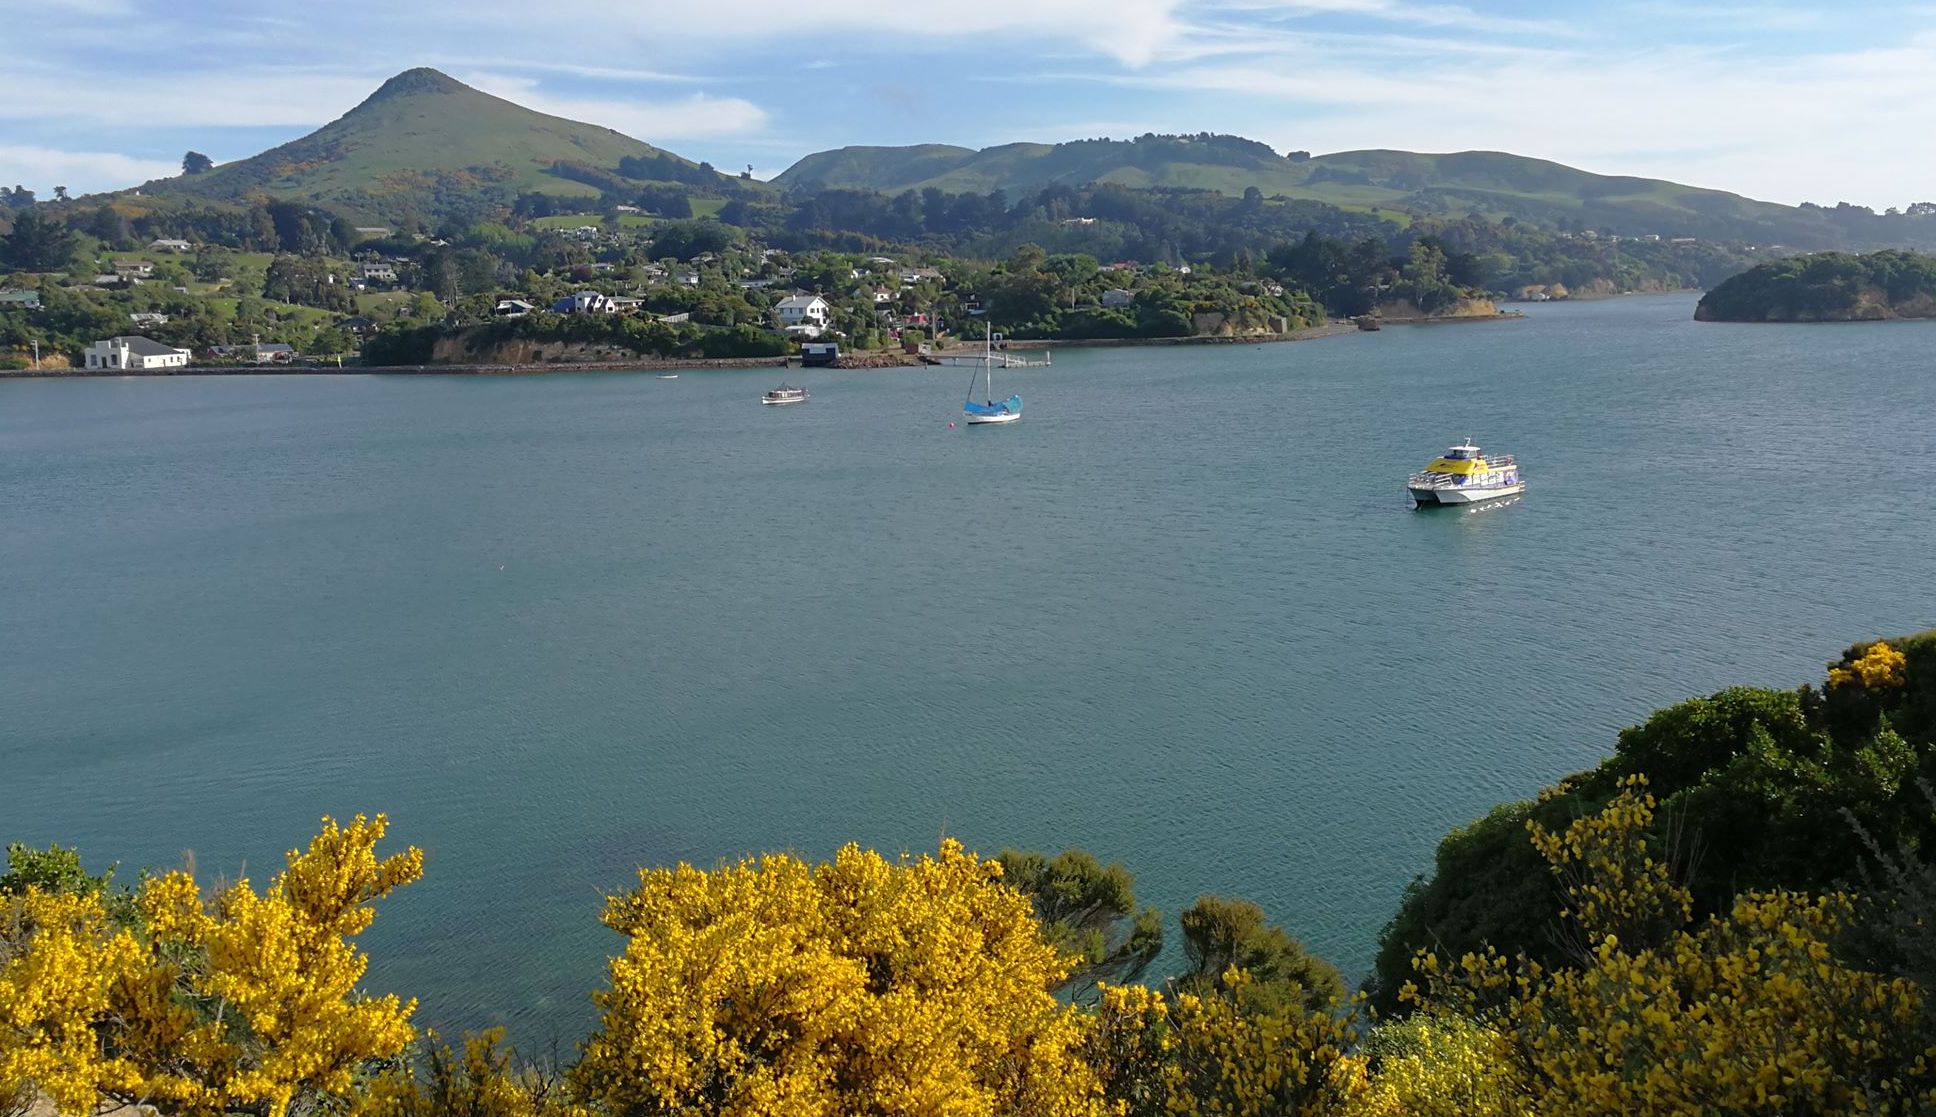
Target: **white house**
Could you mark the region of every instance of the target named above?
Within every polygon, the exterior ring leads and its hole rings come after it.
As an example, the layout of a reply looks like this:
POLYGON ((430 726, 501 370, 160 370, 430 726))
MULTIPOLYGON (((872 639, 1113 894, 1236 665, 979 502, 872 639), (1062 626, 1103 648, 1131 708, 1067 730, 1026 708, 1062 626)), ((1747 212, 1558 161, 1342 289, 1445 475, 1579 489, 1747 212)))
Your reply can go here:
POLYGON ((615 313, 617 309, 615 302, 611 297, 595 291, 581 291, 571 296, 557 300, 551 307, 552 313, 568 314, 615 313))
POLYGON ((1123 289, 1108 289, 1101 295, 1101 305, 1106 308, 1123 307, 1130 305, 1134 302, 1135 297, 1133 292, 1123 289))
POLYGON ((395 283, 398 277, 393 265, 381 262, 365 262, 360 265, 360 278, 367 282, 374 282, 395 283))
POLYGON ((148 247, 150 251, 184 253, 192 251, 193 245, 188 240, 163 238, 152 241, 148 247))
POLYGON ((521 317, 533 312, 537 308, 532 304, 520 299, 503 298, 496 301, 492 312, 495 317, 521 317))
POLYGON ((130 321, 138 327, 148 327, 168 324, 170 319, 168 314, 156 312, 134 312, 129 315, 130 321))
POLYGON ((942 280, 942 274, 938 269, 931 267, 905 268, 900 273, 901 284, 905 287, 911 287, 925 280, 929 280, 938 282, 942 280))
POLYGON ((124 277, 131 277, 145 279, 153 276, 154 264, 148 260, 130 259, 119 259, 114 261, 113 268, 116 275, 124 277))
POLYGON ((797 295, 780 300, 773 309, 781 327, 790 330, 794 327, 809 326, 819 330, 825 329, 831 320, 832 306, 819 295, 797 295))
POLYGON ((118 369, 139 370, 187 366, 190 350, 170 347, 141 336, 118 336, 95 343, 84 350, 85 367, 89 369, 118 369))

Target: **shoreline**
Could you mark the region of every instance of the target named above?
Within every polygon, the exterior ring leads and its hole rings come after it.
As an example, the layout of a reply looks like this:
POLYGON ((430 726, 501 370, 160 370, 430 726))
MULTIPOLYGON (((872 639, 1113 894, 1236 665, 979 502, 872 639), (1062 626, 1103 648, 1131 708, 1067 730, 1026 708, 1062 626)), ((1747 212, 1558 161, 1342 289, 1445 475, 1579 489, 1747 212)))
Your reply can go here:
MULTIPOLYGON (((703 358, 639 358, 617 361, 498 364, 480 363, 380 366, 346 365, 203 365, 150 369, 42 369, 0 370, 0 380, 196 376, 498 375, 502 376, 600 372, 660 372, 690 370, 802 367, 797 356, 787 357, 703 358)), ((1006 347, 1011 351, 1093 348, 1167 347, 1202 345, 1257 345, 1316 340, 1365 332, 1353 323, 1331 323, 1277 335, 1222 335, 1169 338, 1013 339, 1006 347)), ((926 367, 920 356, 887 350, 855 352, 853 364, 831 367, 888 369, 926 367)), ((1453 317, 1421 317, 1381 320, 1380 325, 1428 325, 1525 319, 1525 314, 1511 310, 1494 315, 1453 317)), ((965 343, 933 355, 972 355, 973 347, 965 343)))

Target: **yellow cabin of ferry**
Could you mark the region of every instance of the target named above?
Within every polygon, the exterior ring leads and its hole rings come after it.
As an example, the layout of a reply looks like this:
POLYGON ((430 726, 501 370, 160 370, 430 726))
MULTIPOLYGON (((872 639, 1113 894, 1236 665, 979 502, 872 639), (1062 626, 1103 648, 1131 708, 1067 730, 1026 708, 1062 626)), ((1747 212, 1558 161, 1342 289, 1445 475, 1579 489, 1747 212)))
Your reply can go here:
POLYGON ((1468 444, 1450 447, 1445 456, 1435 459, 1425 468, 1424 472, 1457 475, 1481 475, 1491 471, 1494 467, 1489 464, 1478 446, 1468 444))

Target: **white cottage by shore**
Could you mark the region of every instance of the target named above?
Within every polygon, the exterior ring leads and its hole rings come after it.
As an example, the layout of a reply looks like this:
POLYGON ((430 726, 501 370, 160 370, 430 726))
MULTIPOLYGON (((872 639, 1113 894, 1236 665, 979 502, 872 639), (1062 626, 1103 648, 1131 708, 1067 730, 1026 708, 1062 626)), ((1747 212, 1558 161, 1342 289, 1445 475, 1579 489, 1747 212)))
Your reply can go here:
POLYGON ((91 344, 84 351, 86 369, 115 369, 142 370, 187 366, 191 350, 170 347, 142 336, 118 336, 91 344))

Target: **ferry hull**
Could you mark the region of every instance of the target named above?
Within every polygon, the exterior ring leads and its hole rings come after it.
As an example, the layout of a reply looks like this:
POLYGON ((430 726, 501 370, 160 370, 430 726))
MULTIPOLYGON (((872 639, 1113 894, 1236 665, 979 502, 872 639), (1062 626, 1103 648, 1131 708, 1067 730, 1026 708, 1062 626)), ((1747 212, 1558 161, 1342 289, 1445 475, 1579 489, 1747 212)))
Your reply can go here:
POLYGON ((1522 483, 1495 487, 1408 488, 1408 492, 1418 506, 1474 504, 1521 494, 1526 485, 1522 483))

